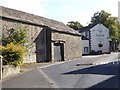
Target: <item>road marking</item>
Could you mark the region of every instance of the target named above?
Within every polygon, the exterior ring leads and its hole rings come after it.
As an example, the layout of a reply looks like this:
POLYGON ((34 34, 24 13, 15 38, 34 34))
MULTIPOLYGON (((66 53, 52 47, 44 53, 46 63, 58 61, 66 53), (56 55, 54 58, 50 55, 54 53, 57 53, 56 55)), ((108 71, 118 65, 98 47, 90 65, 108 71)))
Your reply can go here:
POLYGON ((97 61, 92 64, 94 65, 98 65, 111 63, 115 64, 119 64, 119 60, 109 61, 105 61, 99 60, 101 61, 97 61))
POLYGON ((53 88, 58 88, 56 84, 48 77, 49 76, 45 74, 39 66, 38 68, 39 72, 44 76, 46 80, 50 83, 53 88))

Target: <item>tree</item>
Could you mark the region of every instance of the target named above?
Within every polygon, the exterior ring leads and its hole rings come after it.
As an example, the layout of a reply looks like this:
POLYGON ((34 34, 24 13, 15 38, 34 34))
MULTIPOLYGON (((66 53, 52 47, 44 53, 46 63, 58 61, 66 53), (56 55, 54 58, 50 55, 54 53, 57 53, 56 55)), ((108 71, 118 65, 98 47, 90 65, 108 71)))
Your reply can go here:
POLYGON ((28 41, 26 39, 27 34, 27 30, 25 28, 21 28, 17 29, 12 28, 8 30, 7 29, 7 34, 4 34, 2 37, 2 45, 5 46, 8 44, 12 43, 11 42, 15 44, 23 44, 28 41))
POLYGON ((68 22, 67 26, 68 26, 74 29, 75 30, 80 29, 78 28, 84 27, 77 21, 72 21, 68 22))
POLYGON ((2 49, 0 51, 2 52, 1 54, 3 57, 3 65, 11 65, 18 66, 23 64, 25 58, 24 58, 26 54, 27 50, 27 46, 26 48, 25 43, 27 42, 26 37, 27 39, 27 32, 26 28, 21 28, 15 29, 17 28, 12 28, 8 30, 7 29, 7 33, 3 35, 2 36, 2 46, 0 46, 2 49))
POLYGON ((111 15, 112 14, 108 13, 103 10, 100 12, 95 12, 92 18, 91 19, 91 24, 94 24, 101 23, 105 25, 107 25, 105 23, 107 20, 111 15))

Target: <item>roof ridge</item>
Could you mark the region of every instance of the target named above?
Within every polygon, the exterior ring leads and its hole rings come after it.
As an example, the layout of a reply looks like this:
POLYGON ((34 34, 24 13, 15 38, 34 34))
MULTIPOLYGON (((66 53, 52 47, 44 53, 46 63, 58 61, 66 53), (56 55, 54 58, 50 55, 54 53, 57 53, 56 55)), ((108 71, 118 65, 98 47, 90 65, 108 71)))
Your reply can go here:
POLYGON ((66 25, 62 22, 51 19, 45 18, 46 17, 36 15, 22 11, 17 10, 2 6, 0 6, 1 9, 2 7, 2 10, 0 12, 0 16, 5 16, 3 17, 11 18, 19 20, 28 21, 28 22, 35 23, 41 25, 50 27, 52 29, 59 31, 71 33, 75 34, 80 35, 79 32, 76 31, 66 25))

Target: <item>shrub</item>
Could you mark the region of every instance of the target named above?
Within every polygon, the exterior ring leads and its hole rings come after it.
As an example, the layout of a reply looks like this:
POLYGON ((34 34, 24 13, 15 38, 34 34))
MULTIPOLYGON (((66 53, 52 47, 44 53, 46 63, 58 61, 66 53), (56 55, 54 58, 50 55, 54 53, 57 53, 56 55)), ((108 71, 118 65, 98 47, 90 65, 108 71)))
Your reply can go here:
POLYGON ((2 48, 3 64, 4 65, 11 65, 18 66, 22 64, 23 64, 24 58, 26 54, 26 48, 23 46, 19 44, 15 44, 11 43, 9 44, 8 44, 5 46, 1 46, 2 48))

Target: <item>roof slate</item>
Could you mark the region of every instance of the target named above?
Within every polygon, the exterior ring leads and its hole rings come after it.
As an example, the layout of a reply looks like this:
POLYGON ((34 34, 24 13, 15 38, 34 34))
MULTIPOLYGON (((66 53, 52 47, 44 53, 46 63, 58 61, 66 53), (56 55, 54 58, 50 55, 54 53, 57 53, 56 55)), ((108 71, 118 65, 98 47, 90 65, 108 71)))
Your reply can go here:
POLYGON ((82 40, 90 40, 88 38, 82 35, 82 40))
POLYGON ((90 25, 89 25, 85 27, 79 28, 77 31, 81 32, 79 33, 83 32, 88 31, 93 27, 98 24, 92 24, 90 25))
POLYGON ((43 17, 32 14, 27 13, 25 12, 12 9, 1 6, 0 7, 1 11, 0 9, 0 16, 3 17, 3 16, 9 18, 13 18, 13 19, 26 21, 32 23, 39 24, 40 25, 47 26, 54 30, 59 31, 70 33, 78 35, 80 35, 80 33, 74 30, 63 23, 61 22, 50 19, 43 17))

